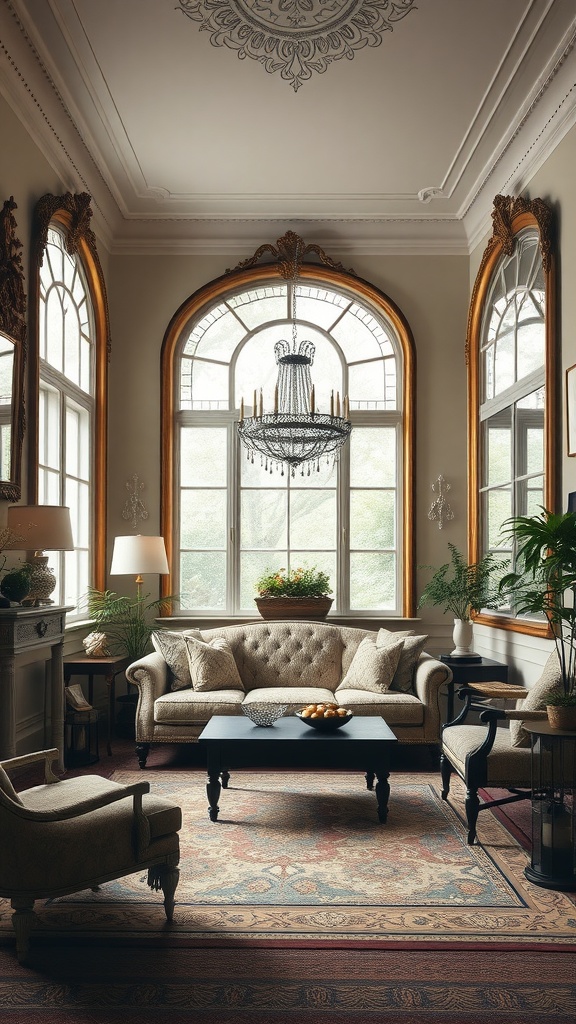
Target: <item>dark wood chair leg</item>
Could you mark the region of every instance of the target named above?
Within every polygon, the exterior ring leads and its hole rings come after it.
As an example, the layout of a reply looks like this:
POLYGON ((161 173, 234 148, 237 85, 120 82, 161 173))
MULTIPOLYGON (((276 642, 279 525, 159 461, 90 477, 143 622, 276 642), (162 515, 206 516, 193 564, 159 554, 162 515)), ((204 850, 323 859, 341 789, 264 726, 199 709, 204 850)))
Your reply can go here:
POLYGON ((440 767, 442 783, 442 787, 441 796, 443 800, 447 800, 450 788, 450 782, 452 771, 452 764, 443 752, 440 759, 440 767))
POLYGON ((140 768, 144 769, 146 766, 147 759, 150 748, 150 744, 138 744, 135 749, 136 754, 140 768))
POLYGON ((468 788, 466 793, 465 808, 468 827, 468 837, 467 839, 468 845, 473 845, 476 838, 476 827, 480 805, 477 789, 468 788))

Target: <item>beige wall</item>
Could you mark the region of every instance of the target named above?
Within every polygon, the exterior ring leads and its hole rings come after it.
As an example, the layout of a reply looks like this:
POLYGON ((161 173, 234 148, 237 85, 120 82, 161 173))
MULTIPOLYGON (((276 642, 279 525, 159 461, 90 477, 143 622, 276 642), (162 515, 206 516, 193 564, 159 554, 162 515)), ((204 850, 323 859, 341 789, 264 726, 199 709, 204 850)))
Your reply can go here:
MULTIPOLYGON (((464 348, 469 296, 485 241, 468 258, 443 256, 343 257, 334 243, 329 252, 386 293, 401 309, 411 327, 415 340, 417 375, 416 488, 416 564, 439 564, 446 559, 449 540, 465 551, 467 539, 466 490, 466 371, 464 348), (441 531, 427 516, 433 497, 431 485, 441 473, 452 486, 448 497, 456 518, 441 531)), ((190 294, 238 262, 239 256, 108 256, 102 244, 98 247, 107 280, 112 330, 109 418, 108 566, 113 536, 130 531, 122 517, 127 483, 135 472, 146 487, 141 495, 149 512, 146 533, 159 530, 160 482, 160 353, 164 333, 173 313, 190 294)), ((573 169, 576 164, 576 132, 574 128, 529 184, 529 195, 540 195, 557 208, 560 227, 559 318, 562 370, 576 362, 576 287, 576 232, 576 191, 573 186, 573 169)), ((13 195, 18 206, 16 213, 25 269, 28 275, 31 218, 35 203, 45 192, 59 193, 75 187, 62 181, 6 103, 0 97, 0 132, 11 144, 0 149, 0 201, 13 195)), ((530 679, 544 658, 546 646, 527 638, 480 629, 476 648, 488 656, 510 658, 520 678, 530 679)), ((27 696, 19 711, 20 723, 19 742, 26 748, 37 738, 42 716, 43 682, 32 672, 21 692, 27 696)), ((436 609, 425 608, 421 613, 423 627, 431 634, 430 649, 446 651, 453 624, 436 609)), ((576 490, 576 460, 566 458, 564 430, 559 457, 562 469, 561 491, 563 503, 569 490, 576 490)), ((131 581, 113 577, 112 588, 126 593, 131 581)), ((70 651, 79 649, 82 632, 66 641, 70 651)), ((419 593, 429 574, 419 569, 417 587, 419 593)), ((273 241, 262 228, 262 241, 273 241)))

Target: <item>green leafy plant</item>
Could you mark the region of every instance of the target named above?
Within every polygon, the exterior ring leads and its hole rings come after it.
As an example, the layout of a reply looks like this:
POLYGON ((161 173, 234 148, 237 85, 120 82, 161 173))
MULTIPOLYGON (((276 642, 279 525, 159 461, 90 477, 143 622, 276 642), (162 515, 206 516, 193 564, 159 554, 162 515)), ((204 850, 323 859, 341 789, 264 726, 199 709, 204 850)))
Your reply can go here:
POLYGON ((487 553, 477 562, 469 564, 454 544, 449 543, 450 561, 436 569, 432 566, 421 566, 425 569, 433 570, 433 575, 421 594, 418 606, 430 605, 443 606, 444 613, 450 611, 456 619, 469 620, 472 612, 496 605, 499 598, 499 580, 507 564, 492 552, 487 553))
POLYGON ((112 653, 126 656, 132 661, 138 660, 152 649, 151 639, 152 633, 158 630, 158 626, 153 622, 151 613, 157 613, 168 609, 173 598, 164 598, 147 602, 147 596, 132 599, 107 590, 103 591, 90 587, 87 596, 87 608, 89 616, 106 636, 112 653))
POLYGON ((306 568, 300 567, 287 571, 283 568, 275 571, 268 570, 255 582, 259 597, 324 597, 331 593, 330 580, 327 574, 316 569, 316 567, 306 568))
POLYGON ((561 669, 563 692, 549 699, 547 703, 572 706, 576 704, 576 513, 553 513, 541 506, 541 512, 532 516, 511 518, 503 524, 502 533, 513 540, 516 551, 515 570, 505 575, 500 582, 501 602, 506 601, 516 615, 526 614, 544 616, 551 628, 561 669))

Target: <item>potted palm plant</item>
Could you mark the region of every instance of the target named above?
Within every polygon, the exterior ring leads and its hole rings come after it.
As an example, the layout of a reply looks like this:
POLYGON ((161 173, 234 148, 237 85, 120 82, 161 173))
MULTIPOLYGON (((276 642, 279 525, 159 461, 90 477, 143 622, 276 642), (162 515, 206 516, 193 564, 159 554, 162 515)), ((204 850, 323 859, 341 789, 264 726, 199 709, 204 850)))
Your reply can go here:
MULTIPOLYGON (((478 658, 472 651, 473 626, 471 619, 472 613, 494 605, 499 595, 499 579, 506 565, 495 553, 488 552, 478 562, 469 563, 454 544, 448 543, 451 560, 433 571, 433 575, 421 594, 418 606, 430 605, 443 606, 443 612, 451 612, 454 616, 454 632, 453 636, 455 647, 450 656, 457 657, 478 658)), ((435 569, 431 566, 421 566, 425 569, 435 569)))
POLYGON ((151 613, 157 614, 169 606, 172 598, 162 598, 158 600, 148 601, 139 595, 134 599, 118 595, 112 591, 90 588, 87 597, 88 614, 100 631, 99 636, 105 635, 105 643, 112 653, 126 656, 132 662, 138 660, 151 650, 151 636, 158 628, 151 619, 151 613))
POLYGON ((307 568, 298 567, 287 571, 283 568, 276 570, 266 570, 256 583, 257 595, 255 602, 262 617, 266 619, 321 619, 325 618, 333 602, 329 595, 332 591, 328 575, 315 567, 307 568))
POLYGON ((526 614, 546 617, 555 643, 561 672, 562 688, 559 693, 548 698, 547 712, 550 723, 555 728, 576 729, 576 513, 554 513, 542 507, 540 513, 526 517, 514 517, 503 524, 503 533, 512 539, 516 548, 515 570, 502 577, 500 587, 501 597, 508 603, 516 615, 526 614))

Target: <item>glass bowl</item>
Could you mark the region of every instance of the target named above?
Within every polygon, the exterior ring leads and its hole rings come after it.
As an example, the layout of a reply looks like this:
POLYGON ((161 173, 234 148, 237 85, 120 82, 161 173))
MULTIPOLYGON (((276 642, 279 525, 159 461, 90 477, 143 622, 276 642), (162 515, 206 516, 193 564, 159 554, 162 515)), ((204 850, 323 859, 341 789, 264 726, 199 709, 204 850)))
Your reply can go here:
POLYGON ((274 724, 274 722, 283 716, 288 709, 288 705, 283 705, 268 703, 253 703, 241 705, 243 713, 256 725, 262 727, 268 727, 274 724))
POLYGON ((302 717, 302 709, 294 713, 297 718, 304 724, 317 730, 326 732, 335 731, 339 728, 347 723, 354 717, 352 713, 342 716, 337 716, 325 718, 318 718, 302 717))

